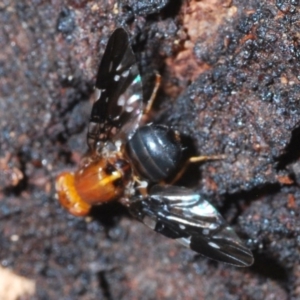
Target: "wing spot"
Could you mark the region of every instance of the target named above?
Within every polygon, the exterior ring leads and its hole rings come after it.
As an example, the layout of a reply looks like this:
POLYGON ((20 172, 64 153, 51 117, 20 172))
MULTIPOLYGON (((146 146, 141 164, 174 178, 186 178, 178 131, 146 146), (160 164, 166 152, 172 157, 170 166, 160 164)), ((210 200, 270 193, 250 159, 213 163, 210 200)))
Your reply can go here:
POLYGON ((125 102, 125 97, 124 96, 120 96, 117 102, 118 106, 124 106, 125 102))
POLYGON ((131 113, 134 109, 134 107, 130 106, 128 106, 125 108, 126 112, 131 113))
POLYGON ((186 228, 186 226, 181 224, 180 223, 179 227, 181 230, 185 230, 186 228))
POLYGON ((214 230, 218 228, 220 226, 216 223, 213 223, 209 225, 209 229, 211 230, 214 230))
POLYGON ((114 81, 118 82, 120 80, 120 76, 119 75, 115 75, 114 77, 114 81))
POLYGON ((217 243, 212 242, 208 242, 208 244, 212 247, 216 249, 220 249, 219 245, 215 244, 217 243))
POLYGON ((134 94, 128 99, 127 103, 130 104, 131 104, 139 100, 140 98, 140 96, 138 94, 134 94))
POLYGON ((209 229, 203 229, 202 233, 204 234, 202 235, 209 235, 210 231, 209 229))
POLYGON ((120 75, 125 78, 128 77, 129 73, 129 70, 126 70, 120 75))
POLYGON ((120 63, 116 69, 116 71, 120 71, 122 68, 122 63, 120 63))

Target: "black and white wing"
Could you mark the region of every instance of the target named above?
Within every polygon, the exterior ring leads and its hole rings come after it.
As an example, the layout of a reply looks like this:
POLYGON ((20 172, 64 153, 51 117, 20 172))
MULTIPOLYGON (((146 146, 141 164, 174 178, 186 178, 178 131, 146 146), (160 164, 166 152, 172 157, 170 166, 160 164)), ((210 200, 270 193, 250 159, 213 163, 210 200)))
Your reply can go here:
POLYGON ((136 61, 135 56, 131 48, 127 32, 122 28, 118 28, 112 34, 109 40, 99 67, 96 82, 96 89, 99 94, 92 108, 89 124, 87 139, 88 144, 91 150, 95 150, 99 143, 104 143, 108 140, 114 140, 118 139, 125 140, 130 137, 137 127, 143 112, 143 98, 141 78, 136 61))
POLYGON ((212 259, 234 265, 240 267, 250 266, 253 262, 253 257, 251 251, 244 246, 239 238, 234 231, 226 222, 217 210, 208 202, 202 199, 200 195, 191 190, 182 187, 174 186, 161 186, 155 185, 150 191, 148 197, 142 199, 134 202, 130 205, 130 210, 132 214, 142 222, 154 230, 169 238, 176 239, 182 244, 203 255, 212 259))
POLYGON ((126 0, 124 1, 123 2, 123 7, 127 7, 130 8, 135 15, 147 15, 155 13, 157 13, 170 1, 166 0, 156 0, 138 1, 126 0))

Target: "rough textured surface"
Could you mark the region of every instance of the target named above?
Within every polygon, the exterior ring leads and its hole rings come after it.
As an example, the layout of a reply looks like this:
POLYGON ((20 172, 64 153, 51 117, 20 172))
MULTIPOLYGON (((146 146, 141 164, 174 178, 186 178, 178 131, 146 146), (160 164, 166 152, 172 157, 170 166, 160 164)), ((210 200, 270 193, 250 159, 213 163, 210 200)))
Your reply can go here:
POLYGON ((16 0, 4 0, 0 5, 0 88, 0 172, 0 260, 2 266, 35 282, 37 294, 29 299, 277 299, 300 299, 299 242, 300 230, 299 217, 300 197, 299 188, 299 130, 300 60, 299 31, 300 9, 298 1, 230 1, 226 0, 202 1, 171 1, 157 14, 128 16, 128 9, 120 10, 114 1, 32 1, 28 5, 16 0), (88 219, 75 219, 58 206, 54 196, 53 179, 58 172, 75 166, 85 151, 85 127, 91 105, 92 88, 98 62, 111 31, 126 20, 145 80, 155 68, 161 73, 163 81, 153 119, 173 126, 194 140, 195 152, 205 154, 226 154, 226 159, 206 163, 189 169, 182 181, 199 188, 199 192, 206 194, 245 239, 255 254, 256 262, 253 267, 241 270, 207 260, 152 232, 131 218, 123 207, 117 204, 106 205, 95 209, 88 219))

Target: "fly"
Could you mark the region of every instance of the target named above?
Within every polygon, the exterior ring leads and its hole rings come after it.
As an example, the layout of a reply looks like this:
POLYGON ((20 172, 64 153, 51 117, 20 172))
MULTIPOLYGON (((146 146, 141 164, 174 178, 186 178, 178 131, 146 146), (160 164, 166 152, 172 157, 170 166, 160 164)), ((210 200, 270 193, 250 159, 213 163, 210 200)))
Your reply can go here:
POLYGON ((168 126, 151 124, 142 124, 142 116, 149 110, 149 106, 145 107, 143 102, 142 83, 135 56, 131 48, 127 32, 123 28, 119 28, 114 31, 109 40, 99 68, 95 85, 99 96, 93 105, 89 122, 87 137, 87 142, 89 150, 76 172, 65 172, 59 175, 56 180, 56 186, 59 202, 72 214, 76 216, 84 216, 88 214, 92 206, 118 200, 127 207, 133 216, 153 230, 169 238, 175 239, 196 252, 215 260, 231 264, 240 267, 250 266, 253 262, 253 257, 251 251, 245 247, 234 231, 215 208, 199 194, 190 189, 178 186, 162 184, 165 180, 178 172, 182 158, 182 146, 179 133, 168 126))

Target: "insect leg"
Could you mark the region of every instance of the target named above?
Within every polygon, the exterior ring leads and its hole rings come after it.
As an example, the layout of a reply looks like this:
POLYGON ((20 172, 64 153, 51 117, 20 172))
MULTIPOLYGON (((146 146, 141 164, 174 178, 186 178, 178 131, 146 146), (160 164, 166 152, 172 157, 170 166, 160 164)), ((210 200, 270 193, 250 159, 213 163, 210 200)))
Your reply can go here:
POLYGON ((149 113, 153 105, 154 101, 156 97, 156 95, 161 83, 161 78, 160 74, 156 73, 155 84, 150 98, 144 110, 143 114, 146 115, 149 113))
POLYGON ((226 158, 226 156, 224 155, 214 155, 208 156, 202 155, 204 156, 198 156, 190 157, 183 165, 179 171, 176 175, 174 179, 173 178, 170 184, 173 184, 179 180, 185 172, 191 163, 199 163, 211 160, 221 160, 226 158))
POLYGON ((186 163, 188 164, 191 163, 197 163, 206 161, 211 160, 221 160, 226 158, 226 155, 224 155, 220 154, 220 155, 202 156, 198 156, 190 157, 186 163))

